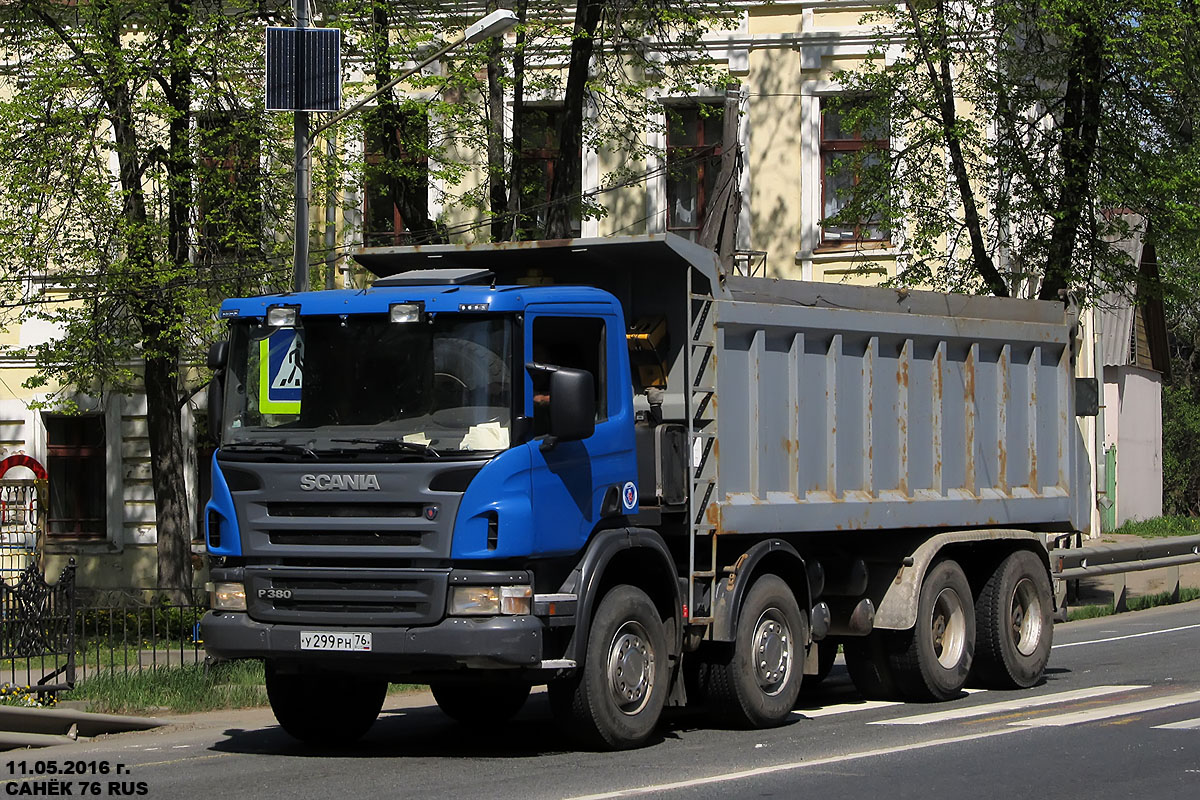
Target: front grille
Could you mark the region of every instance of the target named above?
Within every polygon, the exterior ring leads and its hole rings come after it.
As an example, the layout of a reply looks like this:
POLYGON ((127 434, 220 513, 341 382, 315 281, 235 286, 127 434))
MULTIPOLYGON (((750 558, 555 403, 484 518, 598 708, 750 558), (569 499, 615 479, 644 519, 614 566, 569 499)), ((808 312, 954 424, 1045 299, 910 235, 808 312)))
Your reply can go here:
POLYGON ((249 615, 255 620, 296 624, 365 625, 416 625, 440 621, 444 612, 449 571, 433 569, 366 569, 294 568, 277 567, 246 570, 246 582, 249 615))
POLYGON ((274 502, 266 504, 267 513, 273 517, 289 517, 304 518, 313 517, 336 518, 418 518, 424 513, 425 505, 416 503, 335 503, 274 502))
POLYGON ((303 530, 268 530, 269 542, 273 545, 328 546, 419 547, 426 532, 418 531, 325 531, 303 530))

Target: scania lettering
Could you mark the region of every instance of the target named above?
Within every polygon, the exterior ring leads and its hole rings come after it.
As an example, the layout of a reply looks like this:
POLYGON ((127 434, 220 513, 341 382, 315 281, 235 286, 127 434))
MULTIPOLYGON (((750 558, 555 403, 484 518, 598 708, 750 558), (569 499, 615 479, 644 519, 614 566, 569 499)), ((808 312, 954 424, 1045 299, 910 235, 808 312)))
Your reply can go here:
POLYGON ((669 234, 618 239, 362 250, 355 258, 378 277, 368 289, 229 299, 220 308, 228 335, 211 349, 210 425, 221 436, 205 515, 213 608, 202 621, 205 646, 215 659, 262 659, 271 706, 286 732, 310 742, 353 740, 373 725, 390 681, 428 684, 443 711, 462 722, 496 724, 518 713, 533 686, 546 685, 554 717, 587 746, 617 749, 645 744, 667 705, 702 705, 724 725, 765 728, 787 721, 802 689, 826 676, 840 647, 858 691, 872 698, 939 700, 957 697, 969 678, 981 685, 1023 689, 1041 680, 1049 657, 1056 600, 1048 551, 1088 526, 1088 469, 1075 409, 1075 314, 1064 304, 810 283, 745 276, 723 269, 715 254, 669 234))
POLYGON ((377 476, 369 474, 350 475, 336 474, 323 474, 319 475, 307 474, 300 477, 300 489, 307 491, 327 491, 331 490, 342 491, 350 491, 381 490, 377 476))

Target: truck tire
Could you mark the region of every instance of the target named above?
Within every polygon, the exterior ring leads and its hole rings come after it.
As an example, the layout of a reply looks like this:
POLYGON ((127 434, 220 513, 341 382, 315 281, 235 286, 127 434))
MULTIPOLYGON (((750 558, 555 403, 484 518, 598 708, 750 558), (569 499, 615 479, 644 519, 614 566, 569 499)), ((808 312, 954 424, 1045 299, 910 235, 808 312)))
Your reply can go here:
POLYGON ((783 579, 773 574, 765 574, 757 580, 747 594, 739 614, 733 647, 726 651, 726 657, 708 664, 706 680, 706 693, 713 709, 728 723, 738 727, 761 728, 778 726, 788 720, 799 694, 803 677, 804 654, 809 635, 807 619, 801 612, 791 589, 783 579))
POLYGON ((549 700, 556 719, 581 743, 598 749, 621 750, 640 746, 653 734, 665 703, 670 675, 668 646, 663 620, 648 595, 638 587, 617 584, 604 595, 592 620, 582 671, 572 677, 551 682, 548 686, 549 700))
POLYGON ((812 692, 827 678, 831 671, 837 654, 839 643, 837 639, 827 638, 815 644, 817 648, 817 673, 803 676, 801 688, 802 692, 812 692))
POLYGON ((267 695, 274 715, 285 732, 302 742, 329 746, 348 745, 362 737, 377 719, 385 698, 388 684, 386 680, 349 675, 279 674, 268 663, 265 673, 267 695))
POLYGON ((889 659, 888 643, 885 639, 890 631, 877 630, 865 637, 844 637, 842 644, 847 670, 857 690, 865 699, 878 700, 894 700, 900 697, 900 691, 892 671, 889 659))
POLYGON ((452 719, 465 724, 490 723, 503 723, 515 716, 525 704, 532 688, 529 684, 513 682, 486 681, 475 683, 434 683, 429 686, 440 709, 452 719))
POLYGON ((957 696, 967 681, 973 660, 975 633, 975 609, 969 584, 958 562, 946 559, 935 563, 925 576, 919 594, 916 624, 912 630, 894 634, 893 646, 888 648, 890 665, 898 687, 907 699, 919 701, 944 700, 957 696))
POLYGON ((1013 553, 1003 560, 986 582, 976 602, 977 640, 972 678, 983 685, 995 688, 1029 688, 1040 680, 1050 655, 1053 637, 1051 584, 1045 566, 1033 552, 1023 550, 1013 553))

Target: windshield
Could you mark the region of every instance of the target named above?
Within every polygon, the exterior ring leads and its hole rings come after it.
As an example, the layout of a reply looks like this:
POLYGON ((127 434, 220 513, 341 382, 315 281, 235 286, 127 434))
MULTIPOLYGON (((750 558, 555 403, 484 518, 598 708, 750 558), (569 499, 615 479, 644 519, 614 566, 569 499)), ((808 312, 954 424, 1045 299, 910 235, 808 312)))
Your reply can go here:
POLYGON ((250 320, 232 325, 223 445, 297 445, 312 449, 397 449, 435 456, 449 452, 497 451, 508 447, 512 412, 512 324, 507 317, 461 317, 443 314, 419 322, 393 323, 384 315, 304 317, 299 328, 270 328, 250 320))

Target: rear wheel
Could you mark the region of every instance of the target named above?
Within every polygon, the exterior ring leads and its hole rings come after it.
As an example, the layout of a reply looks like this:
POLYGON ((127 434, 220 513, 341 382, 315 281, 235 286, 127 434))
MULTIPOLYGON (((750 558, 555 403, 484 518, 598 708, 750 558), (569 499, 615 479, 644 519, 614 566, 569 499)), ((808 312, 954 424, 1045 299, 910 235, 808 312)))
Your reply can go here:
POLYGON ((349 675, 280 674, 268 663, 265 673, 267 694, 273 712, 281 727, 291 736, 305 743, 327 745, 347 745, 361 738, 376 720, 384 702, 388 685, 387 680, 349 675))
POLYGON ((889 659, 888 643, 884 638, 892 632, 879 630, 864 637, 845 637, 842 644, 847 670, 859 693, 866 699, 889 700, 899 697, 900 693, 889 659))
POLYGON ((779 725, 787 720, 799 694, 809 632, 806 618, 800 611, 793 592, 780 577, 769 573, 758 579, 750 589, 740 610, 734 645, 724 659, 713 661, 707 668, 706 693, 715 710, 731 724, 741 727, 765 728, 779 725))
POLYGON ((920 590, 916 624, 913 629, 896 635, 894 648, 889 655, 891 670, 902 693, 910 700, 944 700, 956 696, 965 684, 972 665, 975 637, 975 608, 968 582, 960 566, 953 560, 943 560, 933 565, 925 577, 920 590))
POLYGON ((975 605, 978 630, 973 677, 983 684, 998 688, 1028 688, 1040 680, 1050 655, 1053 631, 1051 583, 1044 564, 1033 552, 1018 551, 1005 558, 986 582, 975 605))
POLYGON ((442 711, 455 720, 466 724, 506 722, 518 713, 524 705, 532 689, 528 683, 490 681, 474 683, 433 683, 430 687, 435 700, 442 711))
POLYGON ((579 740, 596 748, 618 750, 640 746, 651 736, 659 720, 669 687, 668 648, 664 624, 649 596, 641 589, 628 585, 618 585, 608 591, 600 602, 591 624, 582 673, 550 683, 548 689, 552 709, 557 719, 579 740))

